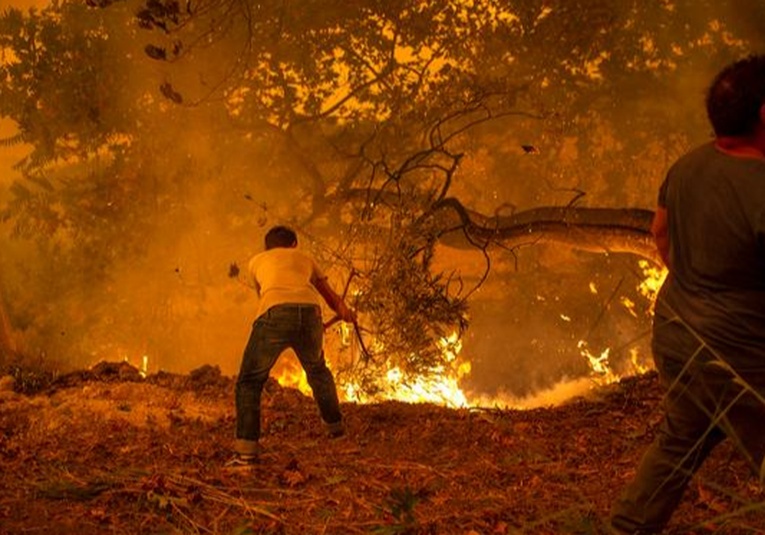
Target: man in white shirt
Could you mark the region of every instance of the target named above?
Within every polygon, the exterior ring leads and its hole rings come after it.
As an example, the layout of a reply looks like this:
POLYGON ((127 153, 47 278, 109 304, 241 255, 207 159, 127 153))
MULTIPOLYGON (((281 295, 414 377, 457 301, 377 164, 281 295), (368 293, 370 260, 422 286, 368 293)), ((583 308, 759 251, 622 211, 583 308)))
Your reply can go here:
POLYGON ((246 275, 246 282, 255 288, 260 299, 255 322, 244 353, 236 386, 236 436, 234 464, 249 464, 255 462, 259 451, 261 394, 270 372, 281 353, 288 348, 293 349, 306 373, 307 379, 330 436, 342 436, 344 430, 334 378, 326 365, 323 350, 323 327, 321 311, 322 299, 343 321, 354 322, 355 316, 342 299, 329 285, 326 277, 310 256, 298 250, 296 233, 288 227, 276 226, 269 230, 265 238, 265 251, 250 259, 246 275))

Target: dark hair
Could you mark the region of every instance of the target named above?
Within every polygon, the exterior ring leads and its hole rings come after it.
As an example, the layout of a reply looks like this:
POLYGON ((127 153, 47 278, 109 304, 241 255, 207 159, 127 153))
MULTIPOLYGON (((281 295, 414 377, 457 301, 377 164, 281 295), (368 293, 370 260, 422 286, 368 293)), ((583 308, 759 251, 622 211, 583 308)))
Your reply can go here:
POLYGON ((280 247, 287 248, 294 247, 297 243, 297 235, 291 228, 284 226, 275 226, 268 231, 265 237, 265 246, 266 250, 280 247))
POLYGON ((708 117, 717 136, 746 136, 752 134, 760 120, 760 110, 765 102, 765 55, 751 55, 725 67, 714 79, 708 90, 706 98, 706 105, 708 117))

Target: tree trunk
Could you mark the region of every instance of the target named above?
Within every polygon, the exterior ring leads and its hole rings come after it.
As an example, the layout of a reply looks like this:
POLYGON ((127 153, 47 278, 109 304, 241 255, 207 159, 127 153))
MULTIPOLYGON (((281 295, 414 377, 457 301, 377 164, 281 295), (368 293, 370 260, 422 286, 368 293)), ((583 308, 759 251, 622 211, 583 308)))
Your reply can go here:
POLYGON ((661 261, 650 230, 654 212, 643 209, 614 208, 546 207, 535 208, 505 216, 486 216, 467 210, 456 200, 446 199, 434 205, 434 214, 444 230, 441 240, 444 245, 462 248, 498 244, 509 249, 538 244, 556 243, 576 249, 600 253, 632 253, 659 265, 661 261))
POLYGON ((6 357, 16 353, 16 346, 12 331, 12 328, 2 292, 0 289, 0 357, 6 357))
MULTIPOLYGON (((466 208, 457 198, 445 198, 432 204, 422 218, 433 217, 439 232, 440 243, 446 246, 458 248, 488 248, 493 244, 512 249, 538 244, 558 244, 575 249, 604 254, 615 253, 630 253, 650 261, 658 266, 662 265, 650 228, 654 211, 636 208, 591 208, 571 206, 559 207, 540 207, 507 215, 488 216, 466 208)), ((393 211, 402 200, 400 194, 376 190, 354 189, 345 192, 341 197, 346 202, 361 202, 368 205, 387 204, 393 211)))

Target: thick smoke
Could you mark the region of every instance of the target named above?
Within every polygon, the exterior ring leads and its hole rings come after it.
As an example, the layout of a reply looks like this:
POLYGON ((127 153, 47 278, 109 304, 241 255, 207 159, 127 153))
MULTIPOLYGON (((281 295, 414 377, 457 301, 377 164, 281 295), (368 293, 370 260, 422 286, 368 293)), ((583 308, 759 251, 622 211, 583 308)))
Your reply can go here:
MULTIPOLYGON (((138 366, 146 354, 150 370, 185 372, 204 364, 219 365, 225 374, 235 374, 256 306, 254 293, 226 275, 231 262, 243 266, 251 255, 261 250, 264 232, 275 223, 305 223, 315 189, 312 179, 283 145, 268 136, 254 137, 236 122, 244 118, 224 115, 224 108, 207 100, 218 84, 237 68, 235 60, 241 36, 230 35, 231 42, 175 64, 153 62, 142 53, 149 34, 140 34, 131 41, 126 34, 113 39, 110 46, 123 47, 132 86, 110 105, 132 109, 135 99, 158 103, 142 121, 146 128, 130 143, 144 146, 144 157, 135 161, 140 219, 131 223, 146 229, 131 251, 122 250, 94 280, 81 280, 70 295, 52 296, 57 312, 27 303, 29 287, 43 282, 24 272, 25 266, 40 266, 46 259, 32 243, 2 237, 15 258, 2 260, 3 282, 19 336, 31 354, 42 354, 76 367, 125 357, 138 366), (158 89, 170 80, 183 99, 181 106, 165 98, 158 89), (46 328, 42 331, 34 314, 46 314, 46 328)), ((611 102, 591 102, 593 114, 578 113, 574 122, 556 102, 528 101, 526 105, 554 110, 545 121, 503 118, 474 131, 452 193, 470 201, 471 207, 486 214, 549 205, 605 206, 654 208, 657 189, 670 161, 688 147, 708 138, 701 106, 705 84, 722 59, 710 56, 707 64, 687 65, 679 54, 674 68, 658 71, 655 78, 635 76, 646 88, 625 87, 623 97, 611 102), (645 125, 665 109, 671 109, 672 122, 655 131, 645 125), (520 149, 532 144, 534 152, 520 149)), ((517 251, 493 250, 490 276, 471 301, 471 327, 461 352, 474 363, 466 388, 485 394, 508 392, 522 397, 566 379, 587 376, 590 370, 577 345, 584 339, 596 353, 611 346, 613 367, 628 374, 632 352, 648 359, 649 304, 635 292, 642 276, 635 258, 531 246, 517 251)), ((339 231, 324 220, 300 228, 305 248, 324 254, 341 240, 339 231)), ((478 252, 465 264, 443 266, 461 273, 467 283, 479 281, 484 259, 478 252)), ((7 203, 9 182, 17 178, 4 151, 2 201, 7 203)), ((342 286, 345 273, 328 265, 334 286, 342 286)), ((88 271, 88 257, 80 257, 69 269, 88 271)), ((93 172, 102 162, 90 162, 83 173, 93 172)), ((707 24, 703 13, 693 24, 707 24)))

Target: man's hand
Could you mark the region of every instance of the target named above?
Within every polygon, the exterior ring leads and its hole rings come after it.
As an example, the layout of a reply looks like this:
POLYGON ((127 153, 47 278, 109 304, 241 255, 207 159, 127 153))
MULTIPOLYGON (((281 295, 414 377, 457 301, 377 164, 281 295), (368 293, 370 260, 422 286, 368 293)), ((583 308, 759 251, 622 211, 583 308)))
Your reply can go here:
POLYGON ((325 301, 341 320, 351 323, 355 323, 356 319, 356 315, 355 312, 348 308, 342 297, 337 294, 330 286, 327 281, 326 277, 312 279, 312 283, 325 301))
POLYGON ((346 322, 351 323, 356 323, 357 318, 356 313, 347 306, 344 301, 340 300, 336 312, 340 319, 346 322))

